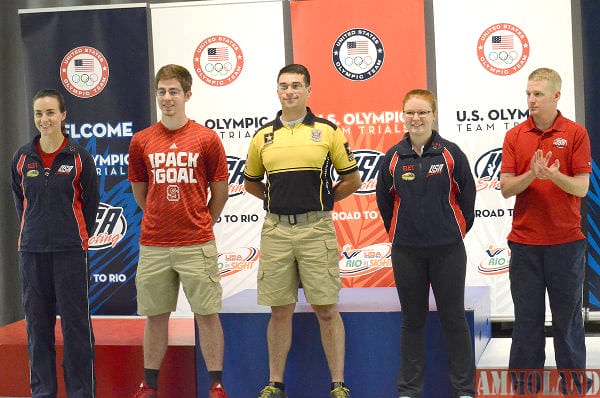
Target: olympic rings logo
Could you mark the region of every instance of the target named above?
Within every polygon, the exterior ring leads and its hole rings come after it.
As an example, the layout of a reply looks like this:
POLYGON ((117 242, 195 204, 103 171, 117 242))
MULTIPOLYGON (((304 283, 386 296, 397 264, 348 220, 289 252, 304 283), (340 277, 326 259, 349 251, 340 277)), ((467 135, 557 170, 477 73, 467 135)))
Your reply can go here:
POLYGON ((503 51, 497 52, 493 51, 488 54, 488 59, 498 65, 507 65, 509 66, 519 59, 517 52, 513 50, 509 52, 503 51))
POLYGON ((365 70, 369 69, 374 59, 370 56, 360 57, 362 56, 355 56, 353 57, 346 57, 344 60, 344 64, 347 69, 354 70, 365 70))
POLYGON ((384 50, 381 40, 372 32, 368 30, 360 28, 354 28, 344 32, 335 40, 332 51, 332 60, 335 68, 342 76, 350 80, 365 80, 371 78, 381 69, 384 58, 384 50))
POLYGON ((90 74, 82 73, 84 74, 73 74, 71 77, 71 81, 72 83, 77 85, 78 84, 82 87, 93 87, 98 80, 98 75, 94 73, 90 74))
POLYGON ((209 62, 204 65, 204 69, 206 73, 211 75, 212 76, 225 76, 232 70, 233 66, 230 62, 222 63, 218 62, 213 64, 209 62))
POLYGON ((196 74, 206 83, 213 86, 222 86, 230 84, 239 77, 243 68, 244 61, 244 57, 241 49, 235 41, 228 37, 215 35, 204 39, 197 47, 194 53, 193 63, 196 74))
POLYGON ((60 73, 61 82, 68 91, 75 96, 82 98, 87 98, 92 97, 100 93, 105 88, 108 81, 109 73, 109 67, 105 57, 100 51, 94 48, 86 46, 82 46, 71 50, 66 54, 61 62, 60 73))
POLYGON ((510 75, 521 70, 529 58, 530 47, 529 42, 524 32, 514 25, 506 23, 498 23, 487 28, 480 36, 477 46, 477 56, 482 66, 491 73, 498 75, 510 75))

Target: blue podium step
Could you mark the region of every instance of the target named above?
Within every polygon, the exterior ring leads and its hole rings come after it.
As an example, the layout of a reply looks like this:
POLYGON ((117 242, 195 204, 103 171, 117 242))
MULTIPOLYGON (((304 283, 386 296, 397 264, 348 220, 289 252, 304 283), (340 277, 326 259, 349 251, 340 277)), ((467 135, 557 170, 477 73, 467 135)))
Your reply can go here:
MULTIPOLYGON (((345 324, 346 334, 346 356, 345 377, 354 398, 397 398, 396 379, 400 364, 400 330, 402 315, 398 298, 395 288, 344 288, 340 294, 339 309, 345 324)), ((266 338, 266 331, 271 309, 256 304, 257 290, 246 290, 224 300, 221 315, 225 337, 224 383, 230 396, 237 398, 256 398, 260 390, 268 381, 268 356, 266 338)), ((318 323, 312 309, 301 292, 293 319, 293 340, 287 363, 285 378, 286 390, 290 398, 328 398, 330 376, 321 343, 318 323)), ((445 341, 436 309, 434 297, 430 294, 430 312, 427 323, 426 351, 427 359, 426 383, 424 396, 430 398, 445 398, 453 396, 447 373, 447 354, 445 341)), ((491 336, 489 287, 467 287, 465 294, 465 313, 471 332, 476 361, 481 357, 491 336)), ((198 397, 205 397, 208 386, 205 366, 202 357, 196 347, 196 361, 198 397)))

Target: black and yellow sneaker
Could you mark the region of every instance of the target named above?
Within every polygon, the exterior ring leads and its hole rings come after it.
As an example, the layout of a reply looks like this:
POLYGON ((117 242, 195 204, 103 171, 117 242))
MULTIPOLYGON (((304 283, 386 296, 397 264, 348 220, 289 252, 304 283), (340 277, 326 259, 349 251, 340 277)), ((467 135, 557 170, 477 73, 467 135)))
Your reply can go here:
POLYGON ((287 398, 287 396, 286 392, 278 388, 271 385, 266 385, 260 393, 259 397, 257 398, 287 398))
POLYGON ((342 383, 338 382, 334 382, 336 383, 333 383, 332 388, 330 392, 330 398, 350 398, 350 391, 348 387, 342 383))

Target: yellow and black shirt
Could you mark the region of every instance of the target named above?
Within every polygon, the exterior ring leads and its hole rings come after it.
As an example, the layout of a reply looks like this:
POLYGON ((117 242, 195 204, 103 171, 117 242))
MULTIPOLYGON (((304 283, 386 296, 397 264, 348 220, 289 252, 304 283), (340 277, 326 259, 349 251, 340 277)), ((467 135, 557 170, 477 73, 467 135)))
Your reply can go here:
POLYGON ((358 170, 354 156, 341 130, 333 123, 325 119, 317 117, 307 107, 307 114, 302 122, 296 124, 293 128, 282 123, 280 118, 282 111, 278 112, 276 118, 257 131, 250 144, 244 172, 245 179, 255 182, 262 181, 266 172, 264 207, 268 212, 278 214, 299 214, 311 211, 333 210, 333 200, 331 165, 341 176, 358 170))

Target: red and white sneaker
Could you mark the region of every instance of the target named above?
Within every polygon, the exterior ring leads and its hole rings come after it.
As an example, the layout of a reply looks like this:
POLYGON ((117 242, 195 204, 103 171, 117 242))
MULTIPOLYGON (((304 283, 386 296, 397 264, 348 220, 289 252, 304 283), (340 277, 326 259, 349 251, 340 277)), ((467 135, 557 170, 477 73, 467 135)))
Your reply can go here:
POLYGON ((138 390, 134 396, 133 398, 158 398, 158 391, 149 387, 144 383, 146 382, 142 382, 138 390))
POLYGON ((216 382, 210 387, 209 392, 208 398, 228 398, 227 394, 222 385, 220 382, 216 382))

